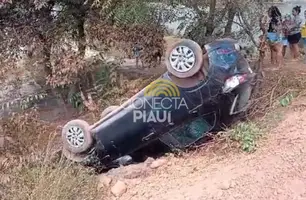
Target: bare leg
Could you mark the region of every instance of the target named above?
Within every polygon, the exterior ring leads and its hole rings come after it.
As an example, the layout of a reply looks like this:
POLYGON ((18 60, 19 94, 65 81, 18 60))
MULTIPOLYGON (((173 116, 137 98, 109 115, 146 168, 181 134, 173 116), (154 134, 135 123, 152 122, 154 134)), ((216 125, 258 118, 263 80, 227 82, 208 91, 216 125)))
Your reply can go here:
POLYGON ((283 51, 283 47, 282 43, 278 43, 280 44, 277 44, 276 48, 276 52, 277 56, 276 55, 278 67, 283 67, 284 63, 283 61, 284 61, 283 51))
POLYGON ((140 58, 136 57, 136 65, 137 69, 139 65, 139 59, 140 58))
POLYGON ((274 48, 271 44, 270 46, 271 58, 271 64, 275 64, 275 53, 274 48))
POLYGON ((285 58, 287 46, 283 46, 282 51, 283 58, 284 56, 285 58))
POLYGON ((294 59, 298 59, 300 55, 299 56, 300 52, 299 54, 299 48, 298 44, 293 44, 294 54, 294 59))

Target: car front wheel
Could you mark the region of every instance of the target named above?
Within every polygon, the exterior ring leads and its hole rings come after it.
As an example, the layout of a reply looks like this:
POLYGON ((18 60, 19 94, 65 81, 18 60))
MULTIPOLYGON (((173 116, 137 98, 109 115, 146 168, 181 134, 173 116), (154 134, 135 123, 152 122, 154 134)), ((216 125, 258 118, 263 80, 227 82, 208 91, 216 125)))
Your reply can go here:
POLYGON ((68 151, 74 154, 78 154, 83 153, 89 150, 92 146, 93 142, 93 138, 90 132, 90 126, 86 121, 80 120, 76 119, 78 120, 73 120, 68 122, 64 127, 62 131, 62 135, 63 147, 68 151))

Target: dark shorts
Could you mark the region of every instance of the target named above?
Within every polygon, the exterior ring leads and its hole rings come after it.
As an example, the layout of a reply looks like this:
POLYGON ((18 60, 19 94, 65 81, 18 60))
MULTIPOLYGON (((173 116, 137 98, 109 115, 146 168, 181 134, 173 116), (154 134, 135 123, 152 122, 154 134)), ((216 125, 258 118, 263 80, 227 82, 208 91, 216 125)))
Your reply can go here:
POLYGON ((297 34, 289 35, 288 36, 288 40, 289 44, 295 44, 299 43, 299 42, 301 38, 301 33, 295 33, 297 34))

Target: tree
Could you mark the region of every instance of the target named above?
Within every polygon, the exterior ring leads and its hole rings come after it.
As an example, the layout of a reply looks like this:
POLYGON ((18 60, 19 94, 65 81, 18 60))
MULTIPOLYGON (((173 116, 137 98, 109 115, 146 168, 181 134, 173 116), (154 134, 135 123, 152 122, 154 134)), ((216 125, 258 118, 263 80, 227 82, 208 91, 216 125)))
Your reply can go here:
POLYGON ((84 92, 95 85, 95 80, 94 73, 104 61, 104 53, 112 47, 124 49, 129 54, 135 42, 140 42, 145 48, 144 59, 148 62, 153 62, 154 56, 149 54, 158 51, 163 51, 163 32, 159 30, 158 24, 154 23, 155 18, 151 14, 152 10, 139 0, 130 0, 126 1, 118 0, 14 0, 0 3, 0 40, 3 41, 0 45, 0 60, 2 76, 8 70, 12 70, 21 47, 26 47, 30 55, 38 57, 43 65, 43 70, 46 76, 46 82, 42 84, 47 84, 53 88, 69 88, 72 92, 80 90, 84 92), (87 59, 85 54, 87 48, 93 48, 100 53, 87 59))
MULTIPOLYGON (((253 35, 258 31, 259 27, 253 25, 257 25, 258 17, 263 11, 263 0, 254 1, 252 0, 243 1, 241 0, 229 0, 225 1, 217 0, 207 0, 203 1, 193 0, 178 0, 176 1, 171 1, 173 7, 175 7, 179 4, 191 9, 195 14, 192 23, 188 24, 182 21, 182 26, 179 28, 183 29, 186 25, 187 27, 184 36, 193 40, 197 42, 202 45, 216 38, 224 36, 229 36, 238 38, 247 36, 256 46, 256 40, 253 35), (240 30, 235 30, 234 34, 232 30, 233 25, 239 26, 240 30)), ((175 20, 179 20, 179 18, 173 17, 173 21, 175 20)), ((173 15, 177 15, 177 13, 173 13, 173 15)))

